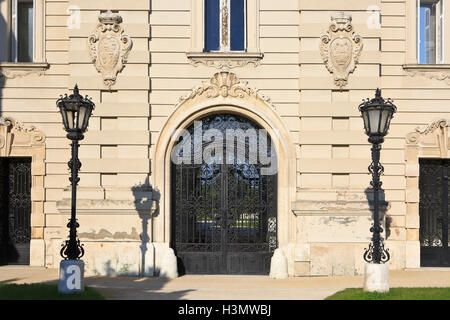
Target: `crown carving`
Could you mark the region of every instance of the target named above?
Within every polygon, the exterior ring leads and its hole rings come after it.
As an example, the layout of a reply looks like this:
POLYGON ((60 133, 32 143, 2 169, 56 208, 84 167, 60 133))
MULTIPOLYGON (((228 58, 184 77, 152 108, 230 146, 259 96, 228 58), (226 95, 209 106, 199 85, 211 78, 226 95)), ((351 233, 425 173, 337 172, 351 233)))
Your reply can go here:
POLYGON ((112 24, 118 24, 122 23, 122 18, 119 14, 115 13, 110 10, 109 10, 105 12, 104 12, 99 15, 98 19, 101 24, 111 25, 112 24))
POLYGON ((341 30, 346 30, 349 32, 351 31, 353 27, 351 23, 352 21, 352 15, 345 12, 338 12, 333 14, 332 13, 331 20, 332 21, 331 28, 332 28, 336 31, 341 30))

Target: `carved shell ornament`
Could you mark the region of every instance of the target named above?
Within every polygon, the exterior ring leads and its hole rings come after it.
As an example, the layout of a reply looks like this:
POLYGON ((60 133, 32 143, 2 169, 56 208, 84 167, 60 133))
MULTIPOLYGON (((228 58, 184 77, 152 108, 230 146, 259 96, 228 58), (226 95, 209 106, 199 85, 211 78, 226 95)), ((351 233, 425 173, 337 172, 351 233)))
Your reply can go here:
POLYGON ((350 73, 353 73, 356 68, 363 46, 362 38, 354 32, 353 27, 351 23, 352 19, 351 15, 343 12, 331 16, 331 24, 327 33, 327 34, 321 37, 320 48, 320 52, 328 71, 334 75, 335 84, 342 89, 344 87, 348 84, 348 78, 350 73))
POLYGON ((222 71, 214 74, 209 81, 203 83, 195 88, 187 95, 180 98, 179 104, 180 104, 190 99, 194 99, 195 97, 203 95, 209 99, 216 98, 220 96, 224 98, 230 97, 242 99, 249 97, 253 97, 263 101, 275 109, 275 107, 272 103, 269 97, 266 96, 257 90, 249 87, 247 82, 241 81, 233 72, 222 71))
POLYGON ((121 16, 108 10, 105 12, 100 14, 98 18, 99 22, 94 33, 88 37, 88 47, 91 58, 98 72, 102 74, 104 83, 109 89, 116 83, 118 73, 122 71, 127 61, 129 53, 132 48, 132 41, 129 35, 124 34, 124 30, 121 26, 122 20, 121 16))

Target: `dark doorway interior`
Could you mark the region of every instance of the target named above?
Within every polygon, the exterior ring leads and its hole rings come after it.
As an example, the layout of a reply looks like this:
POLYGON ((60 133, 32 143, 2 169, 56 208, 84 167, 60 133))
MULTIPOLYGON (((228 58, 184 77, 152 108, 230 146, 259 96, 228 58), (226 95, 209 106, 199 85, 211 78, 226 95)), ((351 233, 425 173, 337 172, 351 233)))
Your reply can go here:
POLYGON ((31 220, 31 158, 0 158, 0 265, 14 264, 19 265, 29 265, 30 261, 31 220))
POLYGON ((419 178, 420 200, 419 207, 420 223, 421 267, 450 267, 449 232, 449 189, 450 159, 420 159, 420 174, 419 178))

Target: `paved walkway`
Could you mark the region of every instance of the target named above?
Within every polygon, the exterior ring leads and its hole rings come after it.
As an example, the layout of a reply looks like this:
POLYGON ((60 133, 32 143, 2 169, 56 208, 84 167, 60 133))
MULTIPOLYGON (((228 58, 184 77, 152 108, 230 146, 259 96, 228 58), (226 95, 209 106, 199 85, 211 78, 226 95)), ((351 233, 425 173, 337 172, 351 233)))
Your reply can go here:
MULTIPOLYGON (((195 276, 184 276, 174 280, 168 281, 156 278, 114 277, 86 277, 86 285, 95 288, 108 299, 182 300, 257 300, 321 300, 332 294, 345 288, 362 287, 363 283, 363 276, 319 277, 300 277, 281 280, 274 280, 264 276, 195 276)), ((450 287, 450 269, 442 269, 436 268, 432 269, 424 268, 425 269, 402 271, 390 271, 390 287, 450 287)), ((6 266, 0 268, 0 283, 34 283, 39 282, 56 283, 58 276, 58 269, 51 269, 27 267, 6 266)))

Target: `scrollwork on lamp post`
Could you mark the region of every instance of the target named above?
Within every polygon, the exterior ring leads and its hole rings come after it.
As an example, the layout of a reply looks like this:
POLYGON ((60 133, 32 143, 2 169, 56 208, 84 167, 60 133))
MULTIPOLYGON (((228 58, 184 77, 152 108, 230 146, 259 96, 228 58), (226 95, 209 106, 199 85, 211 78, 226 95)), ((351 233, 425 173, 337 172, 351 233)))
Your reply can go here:
POLYGON ((76 218, 76 206, 77 186, 80 180, 78 173, 81 167, 81 163, 78 158, 79 141, 84 139, 84 134, 87 129, 90 117, 95 106, 90 98, 81 96, 77 85, 76 84, 72 95, 68 96, 62 96, 56 102, 62 116, 64 127, 67 133, 67 138, 71 140, 71 159, 68 163, 71 173, 70 181, 72 189, 71 210, 71 218, 66 226, 70 229, 69 240, 66 240, 60 252, 61 256, 66 260, 79 260, 84 254, 84 249, 77 237, 77 229, 79 225, 76 218))
POLYGON ((381 235, 384 229, 380 226, 379 209, 379 194, 382 184, 380 178, 384 171, 384 167, 380 163, 380 157, 381 145, 384 141, 384 137, 387 135, 393 115, 396 111, 396 107, 391 99, 384 100, 381 95, 381 90, 377 88, 376 94, 374 99, 364 101, 359 107, 364 122, 365 132, 369 137, 368 141, 372 144, 372 162, 369 167, 369 171, 372 175, 371 185, 373 189, 374 201, 374 212, 373 216, 374 222, 370 230, 373 234, 372 238, 372 242, 365 251, 363 256, 365 261, 371 263, 378 264, 387 262, 390 258, 389 250, 384 248, 384 244, 381 235))

